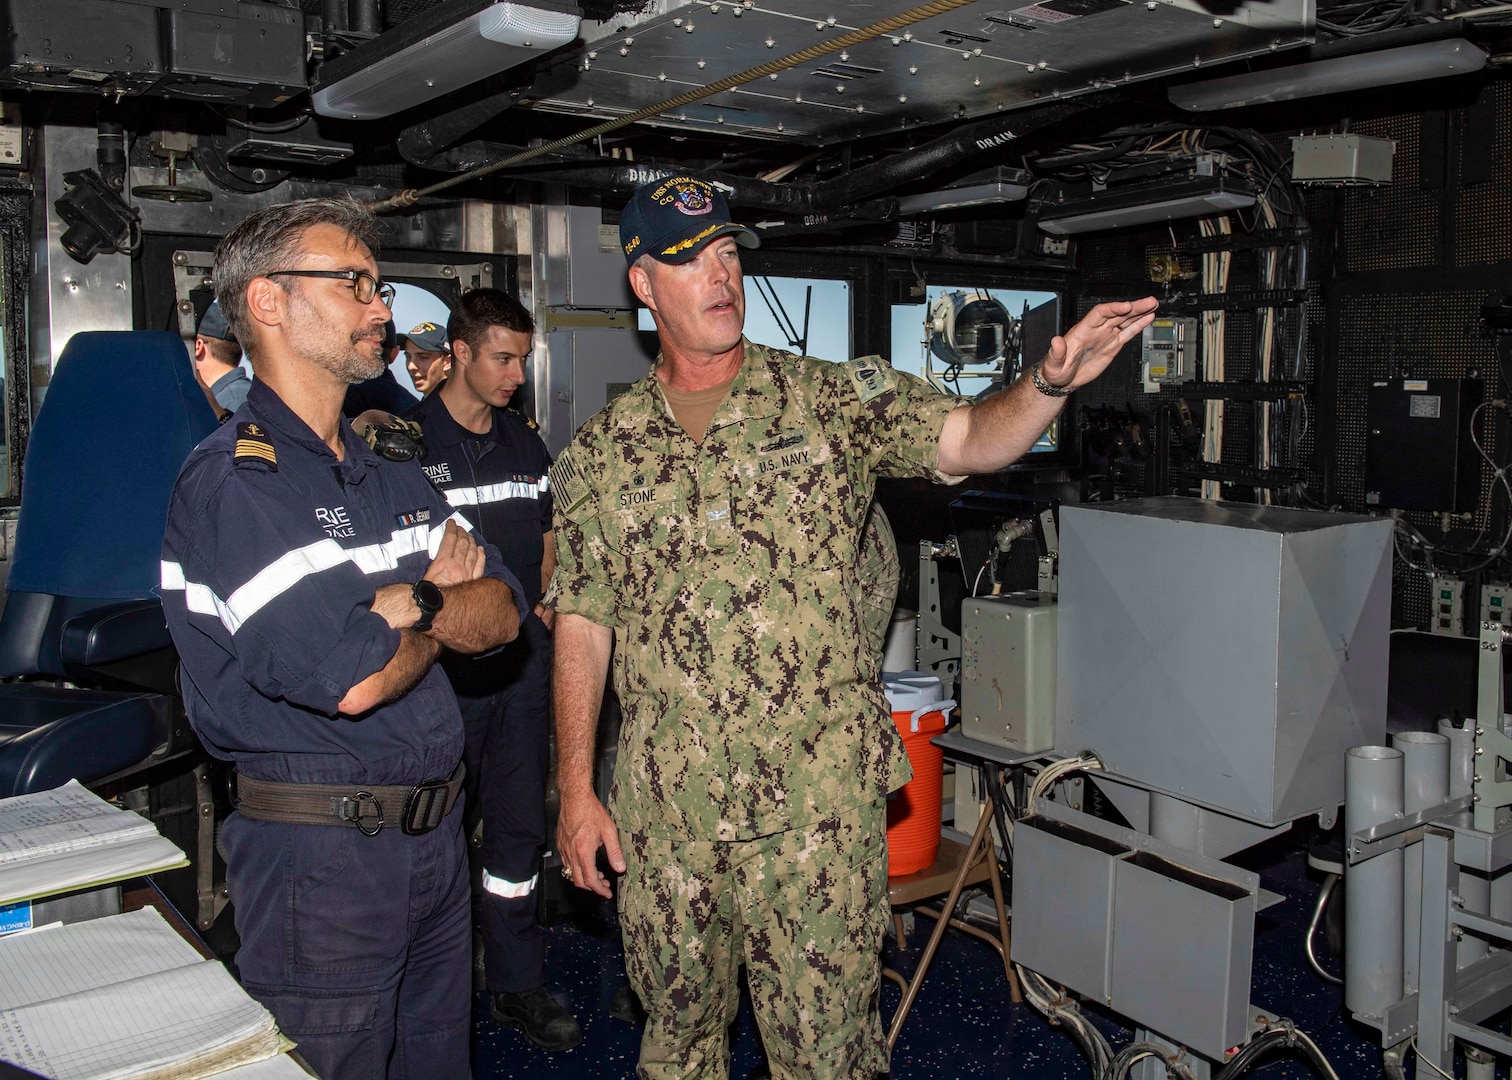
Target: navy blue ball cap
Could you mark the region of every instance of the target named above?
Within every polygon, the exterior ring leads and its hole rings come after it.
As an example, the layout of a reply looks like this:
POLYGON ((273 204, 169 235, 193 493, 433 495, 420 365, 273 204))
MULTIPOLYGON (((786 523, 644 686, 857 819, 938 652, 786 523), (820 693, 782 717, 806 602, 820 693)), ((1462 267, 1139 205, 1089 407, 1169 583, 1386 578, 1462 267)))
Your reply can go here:
POLYGON ((706 245, 722 236, 731 235, 739 245, 750 248, 759 247, 759 238, 751 229, 731 221, 727 200, 717 187, 705 180, 680 174, 652 182, 637 189, 623 212, 620 225, 620 241, 628 263, 632 264, 646 253, 662 262, 678 264, 693 260, 706 245))
POLYGON ((398 344, 407 348, 409 343, 413 343, 417 350, 431 352, 450 352, 450 345, 447 340, 445 328, 433 322, 426 321, 419 324, 407 333, 397 335, 398 344))
POLYGON ((208 338, 236 342, 236 338, 232 332, 227 321, 222 312, 217 301, 212 301, 202 317, 196 331, 196 335, 208 338))

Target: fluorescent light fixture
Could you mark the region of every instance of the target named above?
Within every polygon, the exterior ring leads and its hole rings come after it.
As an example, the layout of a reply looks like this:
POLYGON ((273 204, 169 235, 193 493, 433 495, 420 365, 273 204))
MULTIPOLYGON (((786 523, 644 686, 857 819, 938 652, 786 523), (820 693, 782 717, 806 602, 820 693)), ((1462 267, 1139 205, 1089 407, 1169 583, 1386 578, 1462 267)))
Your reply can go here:
POLYGON ((1041 210, 1037 225, 1045 232, 1059 236, 1093 232, 1193 217, 1209 216, 1252 205, 1256 202, 1255 188, 1249 184, 1220 177, 1200 177, 1166 184, 1147 184, 1101 192, 1063 203, 1048 205, 1041 210))
POLYGON ((1021 201, 1027 197, 1028 186, 1023 184, 995 181, 987 183, 977 184, 900 197, 898 201, 899 216, 908 216, 921 213, 1014 201, 1021 201))
POLYGON ((1279 102, 1474 72, 1484 67, 1488 55, 1483 50, 1460 38, 1450 38, 1324 59, 1296 65, 1251 72, 1168 88, 1169 101, 1183 109, 1200 112, 1279 102))
MULTIPOLYGON (((543 10, 509 2, 496 3, 318 87, 311 98, 317 115, 346 119, 373 119, 385 117, 451 92, 571 42, 576 38, 581 17, 563 12, 543 10)), ((382 42, 381 38, 334 61, 332 66, 357 59, 360 52, 382 42)))
POLYGON ((1024 170, 999 166, 966 175, 938 190, 898 197, 898 214, 902 216, 1022 200, 1028 196, 1030 175, 1024 170))

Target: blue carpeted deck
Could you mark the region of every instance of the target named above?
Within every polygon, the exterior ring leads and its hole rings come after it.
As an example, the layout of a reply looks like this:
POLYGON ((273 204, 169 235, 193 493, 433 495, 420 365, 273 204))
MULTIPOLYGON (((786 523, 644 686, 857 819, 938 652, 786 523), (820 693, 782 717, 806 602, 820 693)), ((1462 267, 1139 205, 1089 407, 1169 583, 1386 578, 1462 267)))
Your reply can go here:
MULTIPOLYGON (((1073 1042, 1026 1005, 1012 1005, 999 961, 988 945, 953 931, 947 933, 893 1054, 893 1080, 1085 1078, 1090 1074, 1073 1042)), ((611 908, 605 903, 594 926, 559 925, 549 931, 548 984, 582 1021, 585 1043, 570 1052, 552 1055, 536 1050, 516 1032, 502 1029, 488 1017, 485 997, 479 994, 476 1014, 474 1070, 476 1080, 532 1080, 539 1077, 633 1078, 639 1030, 609 1015, 609 1005, 623 981, 621 950, 611 908)), ((1342 1079, 1380 1076, 1380 1051, 1371 1031, 1347 1020, 1340 990, 1319 980, 1308 968, 1300 946, 1320 877, 1307 869, 1301 844, 1287 836, 1237 860, 1261 871, 1264 887, 1288 897, 1259 916, 1251 1001, 1293 1020, 1316 1039, 1342 1079)), ((748 1003, 743 1003, 734 1041, 731 1077, 743 1080, 762 1060, 748 1003)), ((928 930, 925 919, 907 951, 899 955, 889 938, 885 960, 906 974, 912 973, 928 930)), ((1304 1061, 1279 1057, 1261 1065, 1267 1079, 1312 1076, 1304 1061)), ((1098 1021, 1116 1045, 1130 1040, 1133 1033, 1106 1015, 1098 1021)), ((884 1019, 897 1007, 900 991, 884 979, 881 1002, 884 1019)))

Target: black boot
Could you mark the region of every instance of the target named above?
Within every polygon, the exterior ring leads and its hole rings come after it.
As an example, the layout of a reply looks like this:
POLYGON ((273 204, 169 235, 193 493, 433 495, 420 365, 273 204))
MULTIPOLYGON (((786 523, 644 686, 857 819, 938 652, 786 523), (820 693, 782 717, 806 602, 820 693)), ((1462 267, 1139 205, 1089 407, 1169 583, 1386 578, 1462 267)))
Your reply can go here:
POLYGON ((644 1024, 647 1018, 647 1014, 635 993, 628 984, 618 989, 611 1002, 608 1013, 614 1018, 636 1026, 644 1024))
POLYGON ((579 1044, 583 1038, 580 1026, 570 1013, 543 987, 520 993, 493 993, 490 1003, 490 1014, 498 1023, 521 1030, 528 1040, 541 1049, 549 1051, 567 1050, 579 1044))

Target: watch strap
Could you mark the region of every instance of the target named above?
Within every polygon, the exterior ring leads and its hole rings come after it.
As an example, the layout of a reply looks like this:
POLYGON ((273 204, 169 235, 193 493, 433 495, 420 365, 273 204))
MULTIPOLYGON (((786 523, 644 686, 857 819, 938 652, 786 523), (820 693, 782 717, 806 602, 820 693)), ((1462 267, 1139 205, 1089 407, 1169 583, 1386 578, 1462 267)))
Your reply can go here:
POLYGON ((1069 396, 1073 391, 1071 387, 1065 387, 1057 386, 1048 382, 1042 374, 1042 361, 1035 364, 1030 370, 1030 378, 1036 390, 1045 395, 1054 398, 1061 398, 1069 396))
POLYGON ((422 598, 424 579, 412 584, 412 596, 421 613, 419 619, 409 627, 418 632, 428 632, 431 628, 436 614, 440 610, 439 606, 425 603, 422 598))

